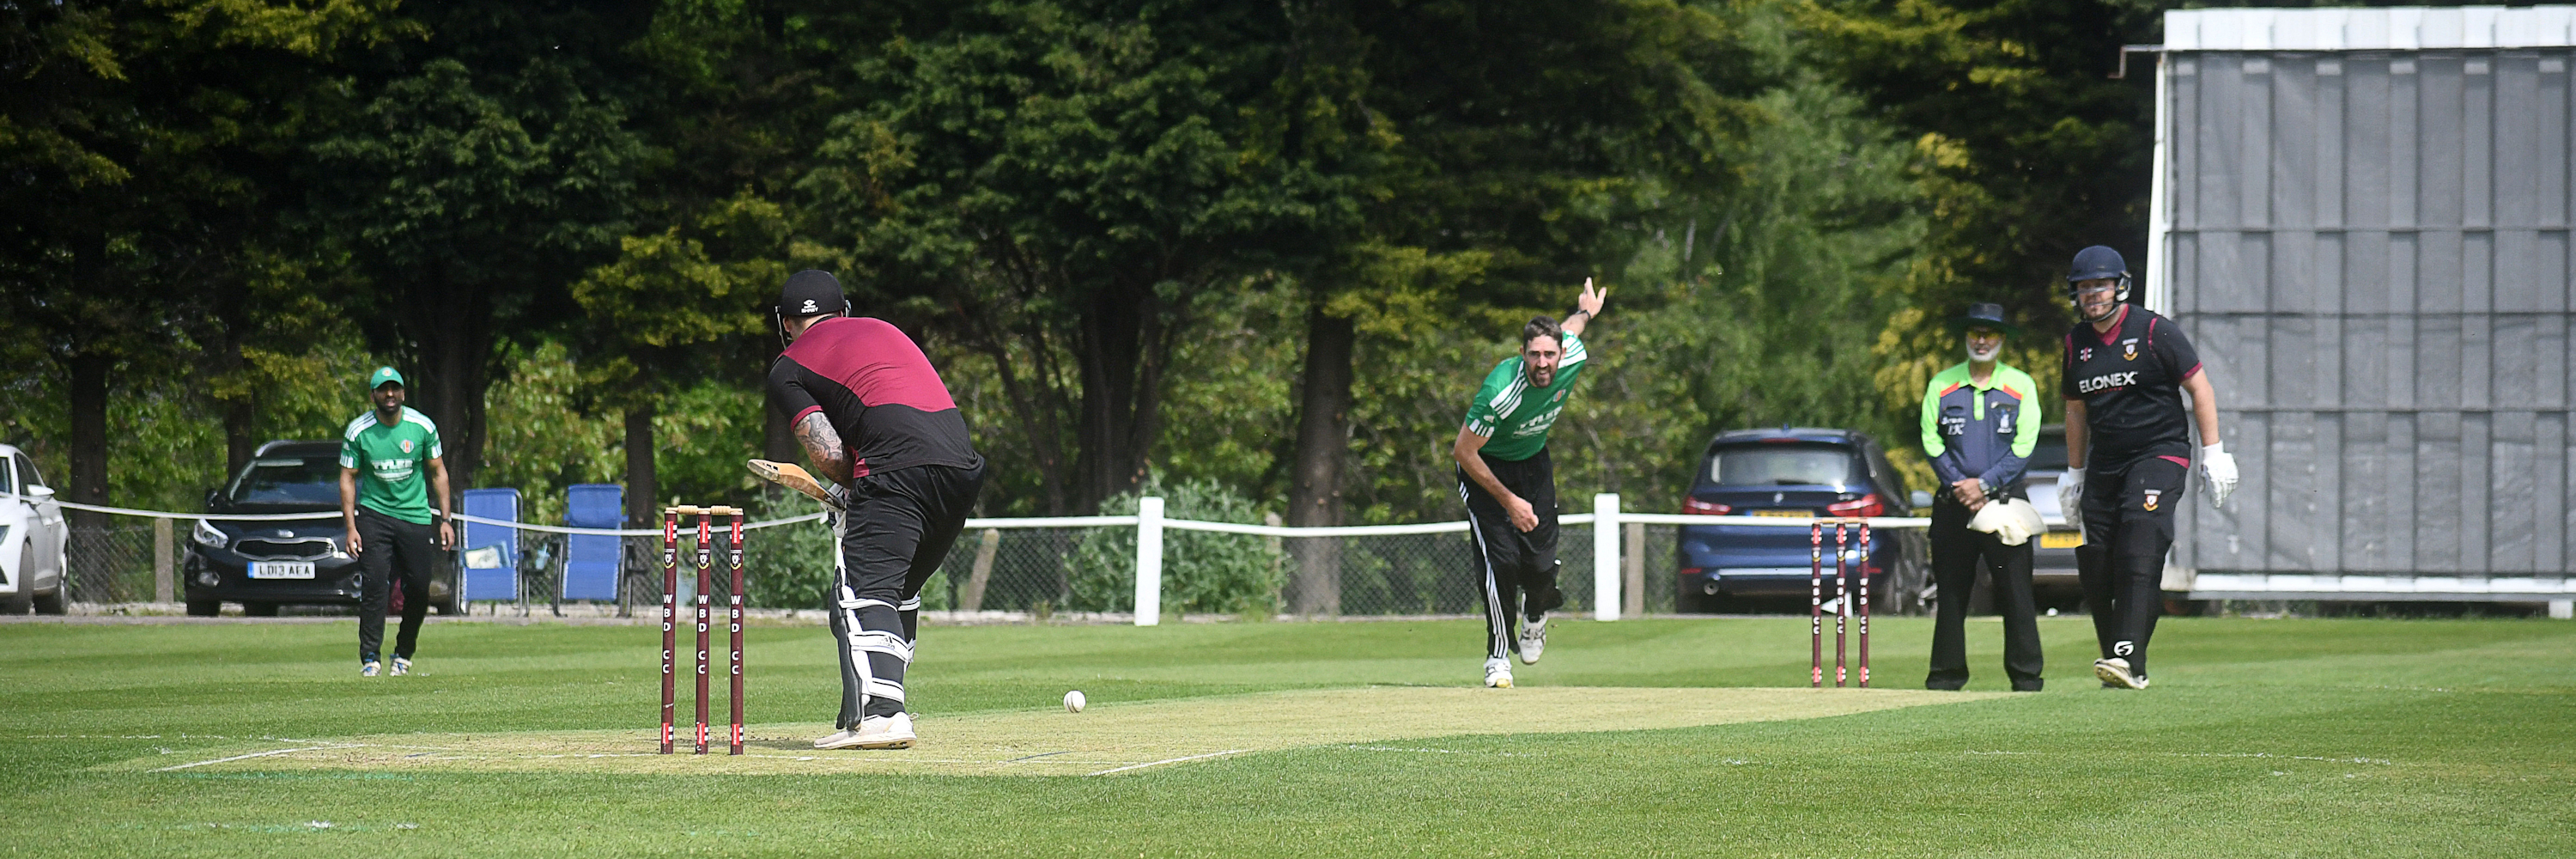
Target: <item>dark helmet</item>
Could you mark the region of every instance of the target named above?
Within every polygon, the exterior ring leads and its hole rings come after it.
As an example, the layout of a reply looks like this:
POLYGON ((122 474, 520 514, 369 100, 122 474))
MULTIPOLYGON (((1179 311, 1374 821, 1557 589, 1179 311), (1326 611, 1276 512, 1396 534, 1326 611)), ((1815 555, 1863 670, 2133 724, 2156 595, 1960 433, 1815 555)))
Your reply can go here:
MULTIPOLYGON (((2131 292, 2132 278, 2121 255, 2110 247, 2097 245, 2083 248, 2074 256, 2067 278, 2069 300, 2077 303, 2078 316, 2083 316, 2080 301, 2075 293, 2075 286, 2084 281, 2102 279, 2114 279, 2116 283, 2115 299, 2121 303, 2128 302, 2131 292)), ((2088 322, 2099 320, 2088 318, 2088 322)))
POLYGON ((2097 245, 2084 248, 2075 255, 2066 281, 2070 283, 2096 279, 2114 278, 2126 281, 2130 276, 2123 258, 2117 251, 2109 247, 2097 245))

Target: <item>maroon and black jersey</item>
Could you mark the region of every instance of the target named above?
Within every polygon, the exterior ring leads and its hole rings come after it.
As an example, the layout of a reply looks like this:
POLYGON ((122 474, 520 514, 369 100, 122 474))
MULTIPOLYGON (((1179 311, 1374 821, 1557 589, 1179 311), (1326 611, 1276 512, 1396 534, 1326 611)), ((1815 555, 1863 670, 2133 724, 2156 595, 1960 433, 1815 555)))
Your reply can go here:
POLYGON ((2063 398, 2084 401, 2088 418, 2089 462, 2115 466, 2151 456, 2168 456, 2187 464, 2191 455, 2190 420, 2181 398, 2181 383, 2203 370, 2198 355, 2176 323, 2141 307, 2124 305, 2118 322, 2107 334, 2081 322, 2067 335, 2062 380, 2063 398))
POLYGON ((875 318, 837 318, 820 321, 798 336, 772 367, 768 386, 795 423, 820 410, 850 451, 853 477, 930 463, 970 469, 982 461, 972 449, 969 431, 950 393, 918 345, 893 325, 875 318))

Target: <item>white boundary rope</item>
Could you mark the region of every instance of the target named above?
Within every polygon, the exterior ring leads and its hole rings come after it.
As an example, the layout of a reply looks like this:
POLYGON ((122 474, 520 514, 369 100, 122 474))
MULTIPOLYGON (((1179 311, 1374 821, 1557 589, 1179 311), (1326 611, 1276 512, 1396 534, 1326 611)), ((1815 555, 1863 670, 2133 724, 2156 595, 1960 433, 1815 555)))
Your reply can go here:
MULTIPOLYGON (((1164 518, 1162 525, 1170 529, 1284 538, 1323 538, 1467 532, 1468 521, 1362 526, 1276 526, 1164 518)), ((1866 524, 1875 529, 1927 528, 1931 520, 1919 517, 1874 517, 1866 518, 1726 516, 1618 512, 1619 523, 1674 525, 1805 527, 1818 524, 1866 524)), ((339 512, 272 514, 195 514, 81 504, 55 499, 65 509, 150 518, 220 521, 311 521, 340 518, 339 512)), ((967 519, 965 529, 1115 527, 1139 525, 1138 515, 986 518, 967 519)), ((660 529, 609 529, 565 527, 493 519, 463 514, 449 514, 451 520, 546 533, 610 536, 654 536, 662 533, 660 529)), ((820 513, 747 523, 743 527, 748 530, 819 521, 826 515, 820 513)), ((1594 525, 1596 514, 1561 514, 1560 526, 1594 525)))

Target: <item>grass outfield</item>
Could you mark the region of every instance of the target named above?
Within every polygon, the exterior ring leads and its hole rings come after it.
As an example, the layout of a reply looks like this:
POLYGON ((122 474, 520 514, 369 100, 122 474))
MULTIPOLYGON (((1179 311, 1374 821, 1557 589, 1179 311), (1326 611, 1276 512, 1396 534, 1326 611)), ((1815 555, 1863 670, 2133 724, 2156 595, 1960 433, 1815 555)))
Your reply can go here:
MULTIPOLYGON (((122 626, 0 623, 0 732, 16 750, 0 767, 8 855, 87 856, 1180 855, 2554 856, 2576 854, 2576 622, 2167 619, 2158 638, 2151 691, 2104 691, 2083 673, 2091 654, 2088 622, 2046 618, 2052 689, 2036 695, 1918 693, 1929 621, 1877 620, 1880 693, 1762 690, 1804 684, 1805 618, 1560 623, 1544 664, 1520 669, 1521 690, 1476 691, 1478 621, 928 629, 912 688, 925 743, 907 752, 794 753, 795 740, 824 732, 836 686, 826 636, 819 628, 754 627, 747 661, 755 748, 771 758, 543 758, 548 749, 648 750, 657 696, 658 628, 439 623, 425 631, 421 677, 360 679, 354 673, 351 623, 122 626), (1098 759, 1262 740, 1258 749, 1089 777, 1062 765, 1034 778, 992 777, 995 749, 1077 746, 1098 759), (356 751, 282 755, 167 769, 252 752, 336 744, 356 751), (1065 715, 1056 702, 1067 688, 1086 690, 1093 709, 1065 715), (923 758, 976 760, 941 770, 923 758)), ((1971 623, 1973 690, 2001 690, 1998 626, 1971 623)))

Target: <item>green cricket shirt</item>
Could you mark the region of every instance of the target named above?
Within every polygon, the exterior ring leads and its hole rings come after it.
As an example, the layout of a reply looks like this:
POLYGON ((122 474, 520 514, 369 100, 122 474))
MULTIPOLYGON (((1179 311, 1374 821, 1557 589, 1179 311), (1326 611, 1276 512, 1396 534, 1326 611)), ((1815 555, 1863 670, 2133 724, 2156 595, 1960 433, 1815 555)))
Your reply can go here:
POLYGON ((427 525, 433 521, 425 472, 428 459, 443 457, 436 425, 422 413, 403 406, 400 421, 390 426, 381 423, 372 409, 347 424, 339 460, 341 467, 359 470, 358 505, 411 523, 427 525))
POLYGON ((1543 387, 1534 386, 1524 371, 1524 359, 1517 354, 1498 363, 1487 376, 1469 408, 1464 426, 1468 431, 1491 440, 1480 450, 1485 456, 1508 461, 1526 460, 1545 448, 1548 436, 1587 360, 1586 346, 1579 337, 1568 333, 1561 338, 1564 354, 1551 384, 1543 387))

